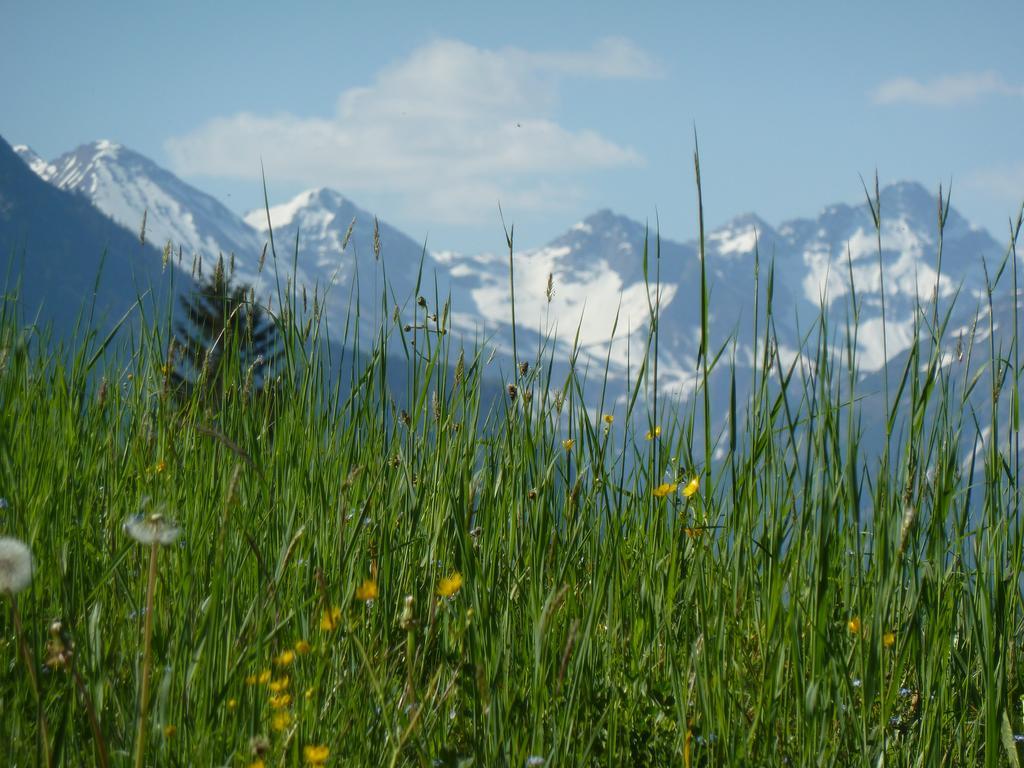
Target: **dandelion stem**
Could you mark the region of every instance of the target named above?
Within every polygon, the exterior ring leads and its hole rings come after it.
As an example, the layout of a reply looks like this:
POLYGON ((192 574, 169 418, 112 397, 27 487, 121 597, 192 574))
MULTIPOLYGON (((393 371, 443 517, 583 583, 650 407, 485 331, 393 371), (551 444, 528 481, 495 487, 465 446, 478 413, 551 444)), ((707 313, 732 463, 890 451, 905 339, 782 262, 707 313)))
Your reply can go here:
POLYGON ((23 659, 29 674, 32 690, 36 700, 39 731, 40 745, 44 758, 45 765, 49 768, 53 765, 49 747, 48 729, 39 686, 33 659, 27 644, 23 627, 17 605, 16 597, 12 594, 11 599, 13 621, 23 659))
POLYGON ((138 723, 134 764, 136 768, 141 768, 145 749, 146 723, 148 706, 149 684, 149 671, 151 654, 152 621, 157 571, 157 560, 159 541, 155 541, 151 544, 150 557, 150 562, 145 613, 144 638, 144 649, 141 682, 138 723))

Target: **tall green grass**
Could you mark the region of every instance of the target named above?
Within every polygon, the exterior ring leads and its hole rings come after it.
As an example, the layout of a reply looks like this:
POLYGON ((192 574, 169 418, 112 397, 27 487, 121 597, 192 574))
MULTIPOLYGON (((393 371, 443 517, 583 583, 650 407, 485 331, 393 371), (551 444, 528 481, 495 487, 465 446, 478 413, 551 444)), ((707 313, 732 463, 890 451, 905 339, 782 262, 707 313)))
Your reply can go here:
MULTIPOLYGON (((159 553, 154 609, 146 765, 296 765, 318 757, 305 747, 328 747, 330 765, 861 765, 865 766, 1018 765, 1017 733, 1023 732, 1019 362, 1016 309, 1018 219, 992 290, 1012 280, 1014 326, 965 339, 958 361, 944 332, 947 309, 923 303, 919 333, 904 368, 887 375, 885 405, 857 374, 857 297, 845 329, 832 329, 824 312, 797 361, 776 354, 771 268, 758 259, 758 351, 746 402, 739 398, 733 341, 708 338, 709 275, 693 290, 703 318, 698 387, 687 402, 667 404, 657 393, 659 243, 645 249, 652 298, 649 342, 627 393, 612 407, 552 345, 490 362, 485 347, 464 347, 446 327, 447 297, 411 298, 395 313, 393 297, 382 292, 378 341, 365 355, 357 350, 359 317, 352 322, 350 379, 343 383, 295 295, 277 304, 289 355, 279 384, 258 395, 237 366, 220 369, 222 398, 176 401, 167 387, 168 316, 150 318, 117 358, 103 357, 88 339, 68 354, 26 346, 13 301, 3 304, 0 338, 0 533, 27 541, 37 562, 34 580, 18 602, 37 670, 56 765, 129 764, 136 741, 149 551, 134 544, 121 526, 137 513, 161 512, 181 526, 184 535, 159 553), (868 448, 865 428, 881 412, 884 448, 868 448), (396 356, 408 364, 402 392, 388 378, 396 356), (486 378, 500 376, 504 390, 497 401, 481 395, 486 378), (706 386, 716 370, 728 369, 729 393, 706 386), (457 572, 462 588, 442 598, 440 583, 457 572), (714 404, 728 398, 726 422, 715 422, 714 404), (61 622, 64 661, 49 626, 61 622), (696 476, 700 490, 687 498, 680 491, 696 476), (662 498, 652 492, 665 482, 679 486, 662 498)), ((12 766, 40 762, 37 703, 7 608, 0 615, 0 752, 12 766)))

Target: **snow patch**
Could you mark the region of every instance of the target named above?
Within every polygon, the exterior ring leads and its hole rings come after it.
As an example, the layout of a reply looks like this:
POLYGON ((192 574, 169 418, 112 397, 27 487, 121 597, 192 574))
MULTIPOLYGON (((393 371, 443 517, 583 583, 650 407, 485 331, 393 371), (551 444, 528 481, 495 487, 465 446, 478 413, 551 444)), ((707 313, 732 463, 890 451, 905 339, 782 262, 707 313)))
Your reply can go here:
MULTIPOLYGON (((642 282, 624 286, 621 278, 604 259, 583 270, 564 262, 572 250, 569 246, 551 247, 515 254, 515 288, 517 320, 537 325, 538 332, 557 331, 560 340, 570 343, 578 335, 581 346, 602 345, 603 350, 612 339, 618 313, 616 335, 623 336, 627 327, 636 332, 641 330, 649 319, 648 288, 642 282), (553 274, 554 294, 549 304, 547 296, 547 277, 553 274)), ((503 275, 492 274, 484 276, 485 284, 471 291, 471 296, 479 314, 494 324, 509 324, 512 317, 508 286, 503 275)), ((661 299, 663 309, 668 306, 676 294, 677 286, 663 283, 661 299)))
POLYGON ((757 245, 757 234, 755 226, 751 225, 738 230, 724 230, 709 234, 708 238, 717 248, 718 254, 722 256, 734 256, 752 253, 757 245))
POLYGON ((45 181, 51 181, 57 173, 57 169, 55 165, 46 161, 27 145, 17 145, 12 148, 23 160, 33 172, 45 181))
MULTIPOLYGON (((269 207, 270 223, 275 229, 291 224, 300 213, 310 205, 320 190, 312 188, 301 193, 285 203, 269 207)), ((268 228, 267 223, 267 209, 256 209, 245 215, 244 219, 248 225, 261 232, 266 232, 268 228)))

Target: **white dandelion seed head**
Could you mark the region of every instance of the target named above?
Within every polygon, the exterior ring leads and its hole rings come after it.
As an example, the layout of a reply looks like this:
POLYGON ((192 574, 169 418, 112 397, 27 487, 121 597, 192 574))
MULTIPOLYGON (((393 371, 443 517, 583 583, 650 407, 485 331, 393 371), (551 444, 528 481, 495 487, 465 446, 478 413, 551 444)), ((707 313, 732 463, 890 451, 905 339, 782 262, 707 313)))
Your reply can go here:
POLYGON ((123 526, 126 533, 136 541, 142 544, 149 545, 156 543, 163 545, 172 544, 179 536, 182 530, 171 519, 159 512, 151 512, 136 515, 128 519, 123 526))
POLYGON ((33 566, 31 551, 25 543, 15 538, 0 537, 0 593, 16 594, 26 588, 31 582, 33 566))

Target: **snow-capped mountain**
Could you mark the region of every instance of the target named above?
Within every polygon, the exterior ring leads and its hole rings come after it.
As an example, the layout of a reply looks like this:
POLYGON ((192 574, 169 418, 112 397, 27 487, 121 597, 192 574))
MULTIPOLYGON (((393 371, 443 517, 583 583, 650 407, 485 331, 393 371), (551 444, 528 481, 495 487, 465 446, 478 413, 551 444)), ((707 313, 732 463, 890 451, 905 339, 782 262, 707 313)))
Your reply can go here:
POLYGON ((61 189, 85 195, 97 208, 120 225, 137 233, 141 229, 144 212, 146 217, 146 239, 160 249, 169 241, 176 251, 180 247, 189 269, 196 253, 208 261, 233 252, 241 265, 255 265, 262 247, 262 239, 236 215, 214 198, 189 185, 144 156, 116 143, 103 140, 80 146, 48 163, 26 146, 15 147, 18 153, 40 177, 61 189))
MULTIPOLYGON (((584 360, 599 365, 611 353, 610 375, 617 378, 625 375, 631 359, 634 365, 642 355, 653 305, 657 297, 656 278, 660 271, 661 334, 665 342, 659 349, 659 359, 678 379, 686 369, 692 373, 699 340, 699 302, 694 302, 699 284, 699 262, 696 247, 665 239, 656 245, 656 234, 640 223, 603 209, 582 221, 544 247, 519 252, 514 256, 516 312, 522 348, 537 350, 545 336, 554 335, 560 345, 555 359, 567 359, 573 345, 578 343, 584 360), (645 238, 647 252, 645 277, 645 238)), ((507 255, 464 255, 441 253, 434 256, 449 266, 456 281, 458 297, 470 296, 473 304, 457 303, 459 326, 466 327, 477 321, 508 351, 509 346, 511 311, 507 255)), ((737 287, 727 283, 725 289, 731 292, 737 287)))
POLYGON ((1002 257, 1002 249, 986 231, 973 228, 954 208, 950 208, 943 233, 941 271, 938 258, 939 250, 938 199, 918 183, 902 182, 886 186, 880 194, 881 258, 871 209, 868 204, 830 206, 814 220, 796 220, 780 225, 778 249, 790 260, 789 271, 799 282, 800 293, 812 309, 824 303, 836 320, 844 319, 851 293, 851 279, 860 310, 860 359, 864 370, 878 370, 885 361, 882 346, 882 282, 884 290, 887 354, 890 359, 910 344, 915 314, 919 305, 929 304, 937 293, 940 303, 948 303, 959 293, 957 308, 973 307, 984 294, 985 283, 982 256, 992 262, 1002 257))
MULTIPOLYGON (((969 315, 984 290, 983 255, 992 263, 1002 256, 1001 248, 985 231, 973 228, 951 207, 943 235, 941 274, 938 270, 938 199, 920 185, 906 182, 886 186, 881 193, 881 256, 870 205, 831 205, 814 219, 794 219, 775 228, 749 213, 707 232, 705 249, 710 293, 709 330, 712 351, 726 344, 740 369, 751 364, 764 328, 754 340, 755 248, 760 258, 758 302, 763 315, 769 263, 774 263, 773 309, 778 350, 784 361, 794 359, 825 306, 832 344, 841 346, 854 295, 859 315, 858 354, 861 371, 875 371, 910 345, 915 319, 937 291, 940 303, 949 303, 959 291, 956 307, 969 315), (885 346, 882 342, 882 283, 885 295, 885 346)), ((637 360, 645 343, 656 274, 660 272, 659 380, 670 389, 684 393, 693 389, 700 342, 700 265, 697 243, 661 240, 658 260, 655 234, 638 222, 600 210, 545 246, 516 254, 516 315, 534 349, 544 331, 557 330, 563 360, 576 340, 582 348, 582 358, 595 366, 609 359, 612 376, 625 375, 629 360, 637 360), (644 237, 647 241, 647 283, 644 274, 644 237), (554 285, 554 295, 548 296, 548 274, 554 285), (608 346, 614 326, 617 341, 608 346)), ((511 316, 506 256, 438 253, 433 256, 450 268, 459 297, 470 296, 471 306, 460 305, 462 324, 481 323, 507 350, 511 316)))
MULTIPOLYGON (((284 278, 292 274, 309 295, 328 289, 326 319, 336 334, 356 306, 379 308, 385 277, 389 286, 388 300, 406 313, 419 294, 433 307, 452 294, 451 328, 469 339, 485 338, 502 354, 512 351, 507 253, 460 254, 454 251, 430 250, 329 188, 312 189, 269 209, 278 261, 257 275, 257 259, 269 237, 266 209, 255 210, 243 218, 141 155, 116 144, 100 140, 48 162, 24 146, 17 151, 37 175, 56 186, 83 194, 108 216, 136 233, 146 212, 147 241, 210 257, 234 251, 239 277, 265 292, 273 287, 273 268, 284 278)), ((775 228, 753 214, 744 214, 706 233, 706 254, 710 293, 709 318, 712 353, 724 345, 740 367, 751 364, 759 343, 754 337, 755 247, 760 254, 759 303, 763 314, 769 262, 774 263, 774 324, 780 356, 793 360, 823 307, 838 345, 855 295, 859 317, 858 353, 861 369, 868 373, 907 348, 917 311, 936 293, 946 303, 959 291, 958 305, 967 312, 984 290, 983 255, 992 263, 1002 256, 1001 248, 985 231, 973 228, 951 208, 944 233, 941 274, 937 272, 938 199, 919 184, 904 182, 885 187, 881 193, 881 256, 869 204, 828 206, 816 218, 787 221, 775 228), (884 282, 886 336, 882 345, 882 291, 884 282)), ((643 353, 653 302, 660 304, 659 377, 664 386, 685 393, 694 386, 700 339, 700 265, 697 243, 660 239, 643 224, 602 209, 543 246, 515 253, 516 307, 520 348, 538 350, 546 334, 557 334, 557 359, 566 361, 575 342, 585 364, 602 367, 607 359, 611 378, 625 380, 643 353)), ((376 314, 362 324, 369 332, 376 314)))
POLYGON ((29 168, 45 181, 51 181, 57 172, 56 166, 46 161, 27 145, 17 145, 11 148, 29 167, 29 168))
MULTIPOLYGON (((383 279, 374 284, 375 275, 386 275, 392 298, 402 304, 414 299, 420 260, 431 267, 424 245, 358 207, 338 192, 326 187, 304 191, 288 202, 269 207, 270 228, 267 209, 257 209, 247 214, 244 221, 259 233, 260 240, 268 240, 272 226, 275 251, 279 260, 290 265, 295 257, 307 290, 329 288, 328 319, 343 323, 356 286, 362 294, 360 301, 363 306, 379 306, 380 293, 384 288, 383 279)), ((433 276, 425 271, 420 293, 433 296, 433 276)), ((446 291, 450 280, 443 266, 437 271, 446 291)))
MULTIPOLYGON (((142 296, 147 307, 159 306, 170 297, 171 277, 161 269, 160 253, 153 246, 140 244, 137 234, 124 229, 96 210, 85 198, 56 188, 40 179, 39 168, 46 165, 38 162, 32 172, 9 145, 0 137, 0 252, 10 261, 0 273, 0 294, 17 291, 22 321, 52 328, 57 339, 64 339, 74 333, 79 317, 92 320, 92 330, 104 333, 142 296)), ((183 279, 176 287, 189 284, 183 279)))
MULTIPOLYGON (((402 303, 414 298, 418 263, 425 254, 424 246, 356 206, 334 190, 320 189, 306 191, 287 203, 270 207, 277 263, 269 249, 261 266, 261 256, 269 240, 266 209, 254 210, 243 219, 208 194, 186 183, 141 154, 113 142, 99 141, 81 146, 49 163, 24 144, 15 150, 40 178, 59 188, 82 195, 116 223, 137 234, 146 215, 146 242, 162 248, 168 241, 183 258, 173 262, 190 275, 196 255, 208 266, 220 255, 234 254, 237 279, 255 286, 258 292, 273 302, 279 279, 283 288, 292 280, 310 298, 329 289, 325 315, 330 326, 342 327, 349 314, 353 278, 359 273, 364 305, 377 307, 384 280, 372 281, 378 269, 385 271, 394 299, 402 303), (297 235, 299 240, 298 259, 293 263, 297 235), (375 229, 380 252, 375 251, 375 229)), ((433 275, 425 274, 424 291, 433 296, 433 275)), ((449 283, 443 267, 439 270, 445 294, 449 283)))

